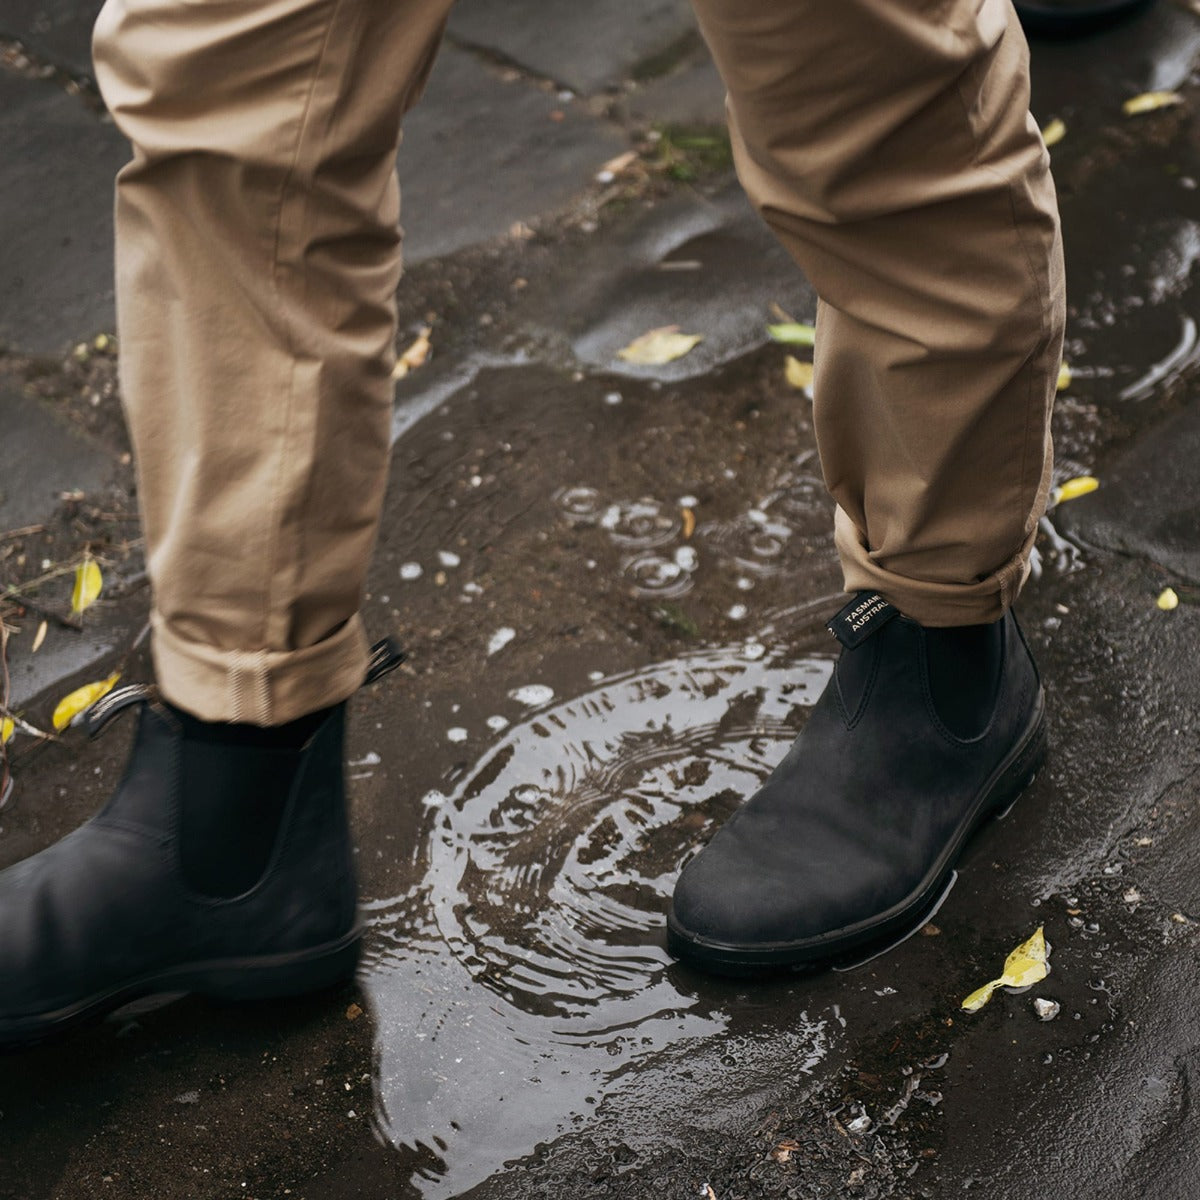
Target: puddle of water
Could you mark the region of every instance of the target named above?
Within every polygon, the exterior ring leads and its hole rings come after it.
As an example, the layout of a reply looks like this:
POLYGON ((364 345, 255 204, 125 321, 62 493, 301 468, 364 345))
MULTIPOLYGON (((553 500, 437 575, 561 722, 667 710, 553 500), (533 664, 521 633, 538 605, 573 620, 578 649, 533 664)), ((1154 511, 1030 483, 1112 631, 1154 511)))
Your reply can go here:
POLYGON ((809 1072, 826 1054, 831 1036, 823 1020, 809 1018, 793 1000, 784 1030, 731 1025, 733 993, 718 988, 696 995, 694 977, 676 967, 663 949, 664 908, 681 864, 771 771, 831 674, 830 658, 797 656, 796 622, 802 618, 804 646, 828 645, 808 606, 781 616, 752 643, 705 650, 603 682, 577 698, 545 705, 508 730, 428 813, 431 827, 421 853, 428 869, 412 893, 372 905, 367 983, 378 1027, 378 1122, 382 1135, 414 1159, 417 1186, 428 1199, 453 1196, 609 1106, 639 1113, 638 1121, 621 1118, 622 1139, 669 1137, 660 1102, 666 1086, 702 1113, 777 1076, 781 1054, 809 1072), (680 1071, 681 1063, 708 1062, 704 1072, 680 1071))

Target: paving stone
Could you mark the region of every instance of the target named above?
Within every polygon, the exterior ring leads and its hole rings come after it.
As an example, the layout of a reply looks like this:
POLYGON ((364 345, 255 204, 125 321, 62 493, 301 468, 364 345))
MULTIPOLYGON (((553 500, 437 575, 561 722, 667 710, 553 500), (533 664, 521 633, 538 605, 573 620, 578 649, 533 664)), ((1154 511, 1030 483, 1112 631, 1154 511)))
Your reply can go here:
POLYGON ((4 232, 4 253, 0 257, 0 342, 34 353, 53 353, 94 332, 112 328, 115 321, 112 274, 112 183, 116 170, 130 157, 126 143, 114 127, 98 120, 81 103, 51 83, 0 73, 0 159, 4 165, 5 186, 0 191, 0 227, 4 232))
POLYGON ((39 522, 55 509, 59 492, 72 490, 93 491, 105 482, 111 470, 111 459, 108 453, 85 438, 66 422, 59 419, 50 407, 9 388, 0 388, 0 410, 4 415, 3 438, 3 469, 0 473, 0 532, 39 522))
POLYGON ((1064 506, 1055 520, 1063 529, 1091 545, 1153 561, 1200 585, 1200 422, 1200 406, 1192 405, 1146 436, 1105 472, 1101 489, 1064 506))
POLYGON ((92 27, 103 5, 103 0, 6 0, 0 11, 0 33, 18 40, 37 55, 75 75, 92 75, 91 42, 92 27))
POLYGON ((595 0, 587 5, 571 0, 460 0, 452 13, 448 30, 454 39, 490 50, 529 70, 587 95, 620 84, 644 65, 669 54, 676 45, 691 43, 695 36, 695 22, 688 0, 646 0, 634 5, 621 0, 595 0))
POLYGON ((641 123, 686 127, 725 126, 725 86, 706 51, 684 68, 654 79, 629 91, 619 102, 619 112, 625 118, 641 123))
POLYGON ((626 147, 626 138, 616 128, 591 116, 581 102, 565 102, 522 79, 505 80, 503 73, 466 51, 444 46, 423 101, 409 117, 399 158, 406 260, 411 263, 449 254, 459 249, 506 233, 512 225, 562 208, 586 186, 603 163, 626 147))
POLYGON ((643 219, 597 235, 590 249, 574 257, 560 274, 533 288, 523 318, 542 338, 568 340, 574 356, 590 365, 633 376, 676 379, 695 377, 764 343, 773 300, 799 320, 810 320, 815 312, 816 294, 736 186, 729 186, 711 200, 689 190, 649 211, 643 219), (648 329, 678 324, 684 332, 704 334, 704 341, 684 357, 660 367, 635 367, 616 358, 616 352, 648 329))

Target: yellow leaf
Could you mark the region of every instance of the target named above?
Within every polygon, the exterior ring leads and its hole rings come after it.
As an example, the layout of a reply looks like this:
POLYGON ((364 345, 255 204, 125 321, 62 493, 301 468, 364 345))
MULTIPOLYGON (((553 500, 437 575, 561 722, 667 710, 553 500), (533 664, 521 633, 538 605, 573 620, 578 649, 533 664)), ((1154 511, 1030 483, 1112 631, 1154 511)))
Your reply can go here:
POLYGON ((91 683, 77 689, 62 699, 54 710, 52 720, 55 731, 60 732, 68 726, 74 718, 109 693, 120 678, 119 671, 104 680, 91 683))
POLYGON ((971 1012, 979 1011, 989 1000, 999 987, 1026 988, 1044 979, 1049 973, 1049 949, 1044 938, 1044 928, 1039 926, 1033 935, 1009 954, 1005 962, 1001 977, 986 984, 969 995, 962 1003, 962 1009, 971 1012))
POLYGON ((790 322, 787 323, 768 325, 768 332, 772 340, 785 344, 811 347, 815 345, 815 326, 806 324, 790 322))
POLYGON ((1178 607, 1180 599, 1176 591, 1172 587, 1167 587, 1161 592, 1156 601, 1157 607, 1163 611, 1171 611, 1178 607))
POLYGON ((799 360, 790 355, 785 358, 785 377, 787 382, 791 387, 802 390, 811 390, 813 384, 814 372, 813 364, 799 360))
POLYGON ((679 326, 671 325, 650 330, 617 352, 617 356, 627 362, 637 365, 662 365, 684 356, 703 339, 703 335, 684 334, 679 332, 679 326))
POLYGON ((76 570, 71 606, 73 614, 80 615, 99 597, 103 586, 103 578, 98 564, 87 556, 76 570))
POLYGON ((0 720, 0 745, 5 745, 13 737, 15 729, 14 721, 10 718, 4 718, 0 720))
POLYGON ((1073 377, 1071 368, 1068 363, 1063 362, 1060 367, 1056 383, 1056 391, 1064 391, 1070 386, 1073 377))
POLYGON ((1155 111, 1163 108, 1172 107, 1183 103, 1183 96, 1177 92, 1169 91, 1153 91, 1138 95, 1124 102, 1122 107, 1125 114, 1131 116, 1155 111))
POLYGON ((408 374, 410 370, 423 366, 428 359, 431 349, 430 337, 433 329, 427 326, 421 329, 418 336, 398 358, 392 373, 392 380, 399 380, 408 374))
POLYGON ((1042 134, 1045 145, 1049 148, 1061 142, 1067 132, 1067 127, 1061 119, 1055 118, 1048 123, 1042 130, 1042 134))
POLYGON ((40 648, 43 643, 47 633, 48 627, 48 622, 44 619, 37 629, 31 649, 31 654, 36 653, 40 648))
POLYGON ((1097 490, 1100 484, 1097 478, 1090 476, 1081 476, 1066 480, 1052 490, 1052 502, 1056 505, 1061 502, 1073 500, 1097 490))

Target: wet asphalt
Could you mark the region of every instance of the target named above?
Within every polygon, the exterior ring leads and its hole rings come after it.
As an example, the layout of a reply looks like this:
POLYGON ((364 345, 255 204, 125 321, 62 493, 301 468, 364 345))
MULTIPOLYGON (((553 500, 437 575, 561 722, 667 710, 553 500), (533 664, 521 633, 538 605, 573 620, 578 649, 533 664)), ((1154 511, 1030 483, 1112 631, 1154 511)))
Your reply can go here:
MULTIPOLYGON (((1051 510, 1019 612, 1047 682, 1053 747, 1046 769, 1010 813, 974 838, 942 906, 910 940, 848 969, 763 981, 708 980, 666 957, 661 912, 678 867, 783 754, 832 667, 824 620, 841 601, 807 397, 790 387, 764 327, 778 310, 808 321, 816 299, 739 197, 719 138, 720 93, 682 5, 650 4, 632 27, 617 4, 554 9, 541 39, 480 0, 460 7, 443 62, 405 138, 410 269, 400 291, 402 347, 431 326, 432 358, 397 384, 395 460, 366 612, 370 632, 397 636, 410 661, 355 701, 348 766, 368 938, 359 980, 330 996, 242 1009, 185 999, 119 1015, 57 1043, 0 1058, 0 1197, 224 1198, 797 1197, 1191 1198, 1200 1193, 1200 1120, 1194 1108, 1200 932, 1200 410, 1195 407, 1199 164, 1194 69, 1200 18, 1164 0, 1129 25, 1077 42, 1034 42, 1035 116, 1067 126, 1053 153, 1069 261, 1068 385, 1056 412, 1057 480, 1094 475, 1101 487, 1051 510), (1049 978, 969 1016, 959 1006, 1040 925, 1051 946, 1049 978), (668 368, 632 369, 614 356, 633 336, 669 323, 706 339, 668 368), (1180 90, 1181 105, 1128 119, 1121 101, 1146 90, 1180 90), (636 159, 607 177, 602 168, 630 148, 636 159), (1169 586, 1183 601, 1170 612, 1155 603, 1169 586)), ((54 626, 33 653, 40 613, 8 605, 14 702, 40 722, 66 690, 122 664, 129 679, 149 674, 136 640, 148 604, 115 389, 111 315, 101 183, 123 149, 88 93, 84 4, 22 0, 2 20, 0 147, 19 165, 0 211, 12 235, 2 307, 0 532, 44 526, 0 541, 4 583, 27 581, 93 546, 110 581, 82 636, 54 626)), ((16 861, 68 832, 100 804, 118 774, 130 731, 117 727, 96 743, 13 744, 15 795, 0 813, 0 864, 16 861)), ((61 612, 70 578, 54 578, 29 593, 42 609, 61 612)))

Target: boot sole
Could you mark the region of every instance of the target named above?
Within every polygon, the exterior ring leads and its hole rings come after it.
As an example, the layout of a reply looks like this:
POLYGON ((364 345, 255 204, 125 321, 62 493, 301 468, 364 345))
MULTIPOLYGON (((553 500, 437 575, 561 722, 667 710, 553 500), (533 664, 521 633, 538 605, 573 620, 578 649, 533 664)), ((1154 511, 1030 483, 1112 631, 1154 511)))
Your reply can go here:
POLYGON ((301 995, 323 990, 350 978, 356 970, 361 947, 362 927, 357 926, 339 939, 298 952, 184 964, 93 995, 55 1011, 10 1019, 0 1019, 0 1049, 13 1049, 60 1035, 78 1026, 101 1017, 134 1001, 159 994, 193 994, 224 1001, 254 1001, 301 995))
POLYGON ((1040 690, 1027 729, 978 794, 969 814, 921 883, 909 896, 882 914, 817 937, 791 942, 762 943, 751 946, 722 943, 688 932, 676 921, 673 906, 667 917, 667 950, 675 958, 714 974, 743 976, 838 965, 850 958, 861 963, 864 948, 878 947, 870 958, 901 941, 927 920, 932 910, 939 906, 954 875, 954 864, 975 832, 989 819, 1006 816, 1018 797, 1033 781, 1045 757, 1047 743, 1044 692, 1040 690))

